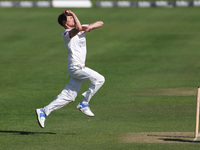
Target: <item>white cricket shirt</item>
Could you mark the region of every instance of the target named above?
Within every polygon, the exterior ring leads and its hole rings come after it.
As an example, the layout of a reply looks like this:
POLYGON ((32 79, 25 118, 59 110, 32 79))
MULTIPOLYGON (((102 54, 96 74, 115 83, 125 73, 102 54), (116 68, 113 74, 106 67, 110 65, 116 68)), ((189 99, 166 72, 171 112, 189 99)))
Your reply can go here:
POLYGON ((71 38, 69 34, 70 30, 68 29, 67 28, 63 34, 62 32, 62 36, 64 40, 64 42, 67 48, 68 52, 68 65, 78 65, 85 66, 86 54, 87 53, 86 42, 85 32, 83 31, 79 32, 77 35, 72 38, 71 38))

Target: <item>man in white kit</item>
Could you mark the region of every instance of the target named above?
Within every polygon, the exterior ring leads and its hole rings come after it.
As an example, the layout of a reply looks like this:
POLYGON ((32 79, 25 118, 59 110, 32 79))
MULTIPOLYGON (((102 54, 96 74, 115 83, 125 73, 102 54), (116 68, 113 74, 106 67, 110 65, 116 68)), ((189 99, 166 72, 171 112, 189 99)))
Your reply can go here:
POLYGON ((48 105, 43 108, 36 109, 36 112, 39 125, 44 129, 44 123, 47 116, 53 111, 61 108, 69 103, 74 101, 79 91, 83 81, 89 81, 91 82, 90 86, 88 90, 82 94, 85 98, 77 105, 77 109, 78 109, 85 114, 92 117, 94 115, 89 107, 89 102, 92 97, 99 89, 105 82, 105 78, 97 72, 85 66, 86 55, 87 51, 86 46, 86 41, 85 34, 90 31, 98 28, 103 25, 103 21, 98 21, 88 25, 82 25, 77 17, 73 12, 69 10, 65 10, 58 18, 58 23, 65 28, 65 32, 61 34, 63 38, 68 51, 68 70, 70 77, 69 82, 60 94, 48 105))

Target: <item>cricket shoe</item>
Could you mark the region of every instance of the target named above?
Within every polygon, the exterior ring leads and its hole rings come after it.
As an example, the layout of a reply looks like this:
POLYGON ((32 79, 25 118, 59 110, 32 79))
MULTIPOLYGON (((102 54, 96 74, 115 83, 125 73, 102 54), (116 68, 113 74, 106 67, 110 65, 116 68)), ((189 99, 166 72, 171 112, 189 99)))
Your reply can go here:
POLYGON ((88 116, 93 117, 94 115, 90 109, 88 104, 86 105, 85 106, 82 102, 84 101, 82 101, 77 105, 77 109, 81 110, 80 111, 88 116))
POLYGON ((39 124, 41 128, 44 128, 44 124, 46 117, 45 112, 44 114, 43 108, 39 108, 41 109, 36 109, 37 119, 39 124))

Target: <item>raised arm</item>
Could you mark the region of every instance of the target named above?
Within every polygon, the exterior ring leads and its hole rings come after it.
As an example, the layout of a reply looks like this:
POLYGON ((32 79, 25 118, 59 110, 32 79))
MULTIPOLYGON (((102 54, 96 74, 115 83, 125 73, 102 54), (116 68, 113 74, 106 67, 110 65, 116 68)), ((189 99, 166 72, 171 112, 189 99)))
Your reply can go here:
POLYGON ((90 31, 98 28, 102 26, 103 26, 104 23, 101 21, 97 21, 89 25, 90 31))
POLYGON ((73 14, 73 12, 69 10, 62 11, 64 12, 62 13, 66 14, 67 19, 67 23, 70 23, 66 25, 68 29, 69 28, 73 28, 70 32, 70 37, 72 38, 73 37, 81 31, 82 31, 82 27, 80 22, 78 18, 75 14, 74 12, 73 14), (71 25, 72 22, 69 21, 72 19, 72 18, 69 17, 73 17, 73 18, 74 25, 73 24, 71 25))
POLYGON ((97 21, 93 23, 88 25, 89 26, 82 26, 82 30, 86 32, 88 32, 92 30, 96 29, 100 27, 104 24, 102 21, 97 21))

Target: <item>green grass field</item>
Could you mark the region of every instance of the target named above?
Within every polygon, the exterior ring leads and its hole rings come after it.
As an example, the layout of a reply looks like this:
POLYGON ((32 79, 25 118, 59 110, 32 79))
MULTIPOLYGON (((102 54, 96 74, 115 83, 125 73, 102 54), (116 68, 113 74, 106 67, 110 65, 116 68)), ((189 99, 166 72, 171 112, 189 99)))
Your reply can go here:
POLYGON ((144 9, 124 8, 102 9, 98 8, 86 9, 72 9, 77 15, 83 24, 101 20, 105 22, 103 27, 87 34, 87 40, 88 52, 86 65, 96 70, 105 76, 106 80, 105 84, 90 102, 91 109, 95 114, 95 118, 88 118, 76 109, 76 105, 84 98, 80 95, 88 88, 89 83, 85 82, 82 87, 76 101, 63 108, 53 112, 46 120, 45 128, 41 129, 36 121, 35 109, 46 106, 58 95, 68 82, 69 76, 67 72, 67 52, 61 34, 64 30, 57 24, 57 17, 63 9, 45 8, 22 9, 18 8, 6 9, 0 8, 0 14, 1 22, 0 27, 1 31, 0 42, 0 111, 0 150, 36 150, 78 150, 83 149, 94 150, 103 150, 107 149, 120 150, 189 150, 199 149, 199 142, 192 143, 195 124, 196 92, 197 88, 200 84, 200 65, 199 60, 200 19, 199 8, 178 8, 168 9, 154 8, 144 9), (137 139, 131 142, 121 140, 127 135, 141 132, 149 133, 170 132, 182 132, 183 136, 166 136, 158 142, 144 142, 137 139), (190 137, 184 137, 185 132, 191 133, 190 137))

